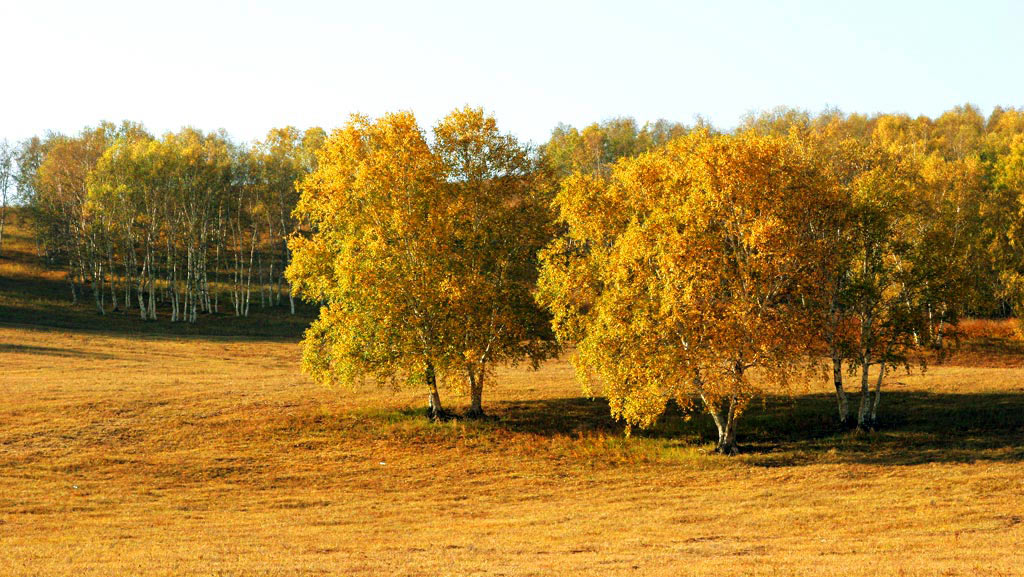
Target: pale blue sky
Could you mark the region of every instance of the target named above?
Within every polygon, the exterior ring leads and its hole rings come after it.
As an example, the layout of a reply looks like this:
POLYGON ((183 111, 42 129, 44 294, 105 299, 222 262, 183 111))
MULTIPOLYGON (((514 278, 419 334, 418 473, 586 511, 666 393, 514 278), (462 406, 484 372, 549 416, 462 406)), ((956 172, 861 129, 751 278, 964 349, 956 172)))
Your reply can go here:
POLYGON ((500 126, 526 140, 543 141, 558 121, 578 125, 625 114, 644 121, 662 118, 690 122, 699 114, 721 127, 731 127, 748 111, 787 105, 818 111, 829 105, 856 112, 902 112, 933 115, 969 100, 987 113, 995 104, 1024 106, 1024 2, 643 2, 563 2, 555 1, 475 2, 179 1, 173 2, 0 0, 0 45, 4 54, 0 84, 0 138, 17 139, 49 130, 72 132, 101 120, 136 119, 157 133, 190 124, 203 129, 225 128, 240 141, 256 138, 275 125, 338 127, 352 111, 375 115, 391 110, 412 109, 426 126, 457 105, 480 105, 497 116, 500 126))

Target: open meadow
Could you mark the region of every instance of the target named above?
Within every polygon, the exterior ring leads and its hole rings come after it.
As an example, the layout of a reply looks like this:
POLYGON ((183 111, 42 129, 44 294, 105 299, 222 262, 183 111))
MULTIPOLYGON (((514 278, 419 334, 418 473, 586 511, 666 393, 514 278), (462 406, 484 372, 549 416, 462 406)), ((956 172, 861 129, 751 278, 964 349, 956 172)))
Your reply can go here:
MULTIPOLYGON (((666 415, 657 427, 626 438, 602 399, 584 398, 566 359, 547 362, 538 372, 501 368, 485 400, 491 420, 431 423, 424 415, 422 395, 361 386, 353 392, 317 386, 299 372, 297 336, 209 336, 173 333, 180 325, 151 325, 148 334, 129 321, 95 320, 87 328, 69 311, 59 327, 40 326, 24 311, 0 330, 0 576, 213 575, 824 575, 1020 575, 1024 570, 1024 361, 1008 323, 979 323, 961 353, 922 374, 896 375, 884 391, 877 434, 839 433, 826 378, 790 394, 770 397, 749 408, 739 429, 740 456, 714 455, 715 429, 707 416, 666 415)), ((16 303, 17 283, 46 279, 31 267, 25 238, 2 264, 5 314, 32 305, 16 303)), ((444 400, 458 412, 466 410, 466 397, 446 391, 444 400)))
POLYGON ((383 394, 368 387, 353 394, 313 385, 297 371, 295 341, 242 338, 117 336, 105 333, 6 326, 0 329, 3 402, 0 413, 0 575, 547 575, 551 574, 652 575, 1020 575, 1024 561, 1024 368, 935 366, 924 376, 907 376, 884 397, 885 429, 873 435, 835 434, 827 391, 754 406, 739 436, 748 453, 734 458, 706 454, 715 433, 703 416, 685 424, 676 416, 655 430, 625 439, 601 400, 582 398, 566 361, 549 362, 540 372, 502 371, 489 404, 494 421, 430 424, 422 414, 419 396, 383 394))

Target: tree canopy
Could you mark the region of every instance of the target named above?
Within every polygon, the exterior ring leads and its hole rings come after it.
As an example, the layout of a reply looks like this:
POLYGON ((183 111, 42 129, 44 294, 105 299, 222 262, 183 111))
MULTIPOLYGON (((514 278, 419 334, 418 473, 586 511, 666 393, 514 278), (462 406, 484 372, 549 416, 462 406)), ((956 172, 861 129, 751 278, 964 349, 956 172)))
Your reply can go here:
POLYGON ((618 163, 609 178, 580 174, 567 180, 555 201, 568 231, 543 252, 544 269, 540 287, 541 300, 554 311, 556 330, 562 340, 578 342, 578 362, 583 374, 596 376, 609 398, 612 413, 632 425, 650 426, 671 400, 688 408, 699 398, 719 428, 719 451, 732 452, 735 444, 735 419, 764 379, 782 382, 804 360, 813 327, 802 308, 823 283, 815 264, 827 256, 816 230, 828 225, 835 201, 798 141, 784 137, 753 135, 717 136, 701 131, 671 142, 666 148, 618 163), (751 379, 751 369, 761 370, 760 380, 751 379))
MULTIPOLYGON (((532 167, 526 152, 513 138, 499 133, 493 120, 474 108, 455 111, 436 126, 432 146, 411 113, 390 114, 376 120, 358 116, 328 138, 318 157, 318 169, 302 181, 296 214, 310 223, 311 235, 294 237, 290 243, 295 258, 286 273, 299 295, 322 304, 320 315, 305 335, 303 365, 318 382, 350 384, 358 375, 369 374, 381 380, 416 382, 426 386, 433 418, 444 417, 437 380, 455 383, 467 378, 477 394, 493 362, 529 360, 536 363, 554 352, 545 317, 529 297, 535 270, 533 255, 544 240, 544 212, 531 191, 532 167)), ((478 396, 474 408, 482 412, 478 396)))

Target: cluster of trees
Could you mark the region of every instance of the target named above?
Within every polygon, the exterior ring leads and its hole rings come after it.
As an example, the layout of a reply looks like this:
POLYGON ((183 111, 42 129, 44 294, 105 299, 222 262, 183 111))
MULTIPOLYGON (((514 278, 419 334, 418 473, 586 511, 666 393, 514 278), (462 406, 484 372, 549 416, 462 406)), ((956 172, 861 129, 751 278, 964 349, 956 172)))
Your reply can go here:
POLYGON ((52 265, 65 268, 72 300, 87 290, 99 313, 136 308, 142 319, 157 319, 158 305, 168 307, 170 320, 195 322, 199 313, 220 312, 222 296, 228 295, 234 315, 247 316, 256 291, 261 305, 281 305, 282 295, 287 295, 294 314, 294 300, 282 274, 291 257, 286 240, 297 227, 292 214, 298 197, 294 182, 315 168, 316 151, 324 141, 325 131, 315 128, 302 132, 291 127, 271 130, 264 139, 250 147, 234 144, 224 132, 206 133, 188 128, 156 138, 137 124, 126 122, 120 125, 104 123, 72 137, 58 134, 26 140, 17 146, 0 148, 0 180, 10 173, 14 191, 31 220, 40 252, 52 265))
POLYGON ((957 320, 965 315, 1007 316, 1024 300, 1024 110, 996 108, 987 119, 969 104, 938 116, 817 114, 787 108, 749 116, 733 131, 721 132, 701 121, 694 126, 615 119, 583 128, 557 126, 548 142, 534 149, 499 131, 493 118, 476 108, 457 109, 427 133, 408 112, 372 119, 358 115, 328 136, 321 130, 276 129, 251 147, 235 145, 224 135, 187 129, 155 139, 136 124, 102 125, 73 137, 55 135, 0 149, 0 184, 15 191, 31 214, 42 252, 67 270, 73 298, 88 289, 98 310, 137 307, 142 318, 155 319, 158 302, 169 307, 171 320, 194 321, 201 312, 217 312, 226 293, 236 315, 247 315, 254 287, 266 305, 299 295, 321 308, 304 339, 303 367, 319 382, 348 384, 363 375, 426 387, 432 417, 444 418, 440 394, 445 385, 470 392, 472 415, 483 415, 483 386, 499 363, 538 363, 571 346, 582 384, 607 394, 613 415, 639 428, 654 424, 670 403, 709 413, 719 429, 719 451, 734 451, 737 420, 754 395, 824 365, 834 381, 840 421, 874 427, 884 375, 955 343, 957 320), (843 377, 859 379, 859 406, 852 416, 843 377))
POLYGON ((967 105, 933 120, 898 115, 860 116, 829 111, 817 116, 786 109, 750 117, 736 130, 723 134, 702 123, 692 127, 662 123, 641 127, 623 118, 579 130, 561 125, 536 153, 497 130, 493 120, 478 109, 455 110, 427 135, 409 113, 354 119, 330 136, 319 154, 318 168, 300 181, 296 216, 309 225, 289 242, 295 257, 285 274, 298 293, 325 306, 305 337, 304 367, 320 382, 350 383, 361 375, 426 385, 432 416, 442 418, 439 382, 472 391, 472 412, 480 415, 483 380, 495 363, 538 362, 571 345, 582 384, 601 386, 615 416, 631 426, 650 427, 671 403, 708 412, 718 427, 720 452, 734 452, 737 420, 755 394, 829 363, 841 421, 852 422, 842 377, 857 374, 861 392, 856 424, 874 427, 885 371, 923 358, 923 351, 948 347, 960 315, 1010 313, 1024 286, 1020 204, 1024 190, 1024 111, 998 109, 987 119, 967 105))
POLYGON ((499 133, 493 119, 477 109, 456 110, 435 127, 430 143, 411 113, 392 114, 375 121, 358 116, 331 135, 320 152, 318 169, 301 181, 296 215, 310 224, 311 234, 294 236, 290 244, 295 257, 285 273, 297 292, 313 302, 326 302, 304 339, 303 367, 319 382, 348 384, 367 372, 384 382, 400 379, 426 384, 431 417, 444 418, 438 384, 465 385, 471 393, 471 414, 481 415, 484 382, 495 364, 529 362, 535 365, 557 351, 548 318, 532 297, 537 275, 536 255, 551 235, 550 220, 535 160, 514 137, 499 133))

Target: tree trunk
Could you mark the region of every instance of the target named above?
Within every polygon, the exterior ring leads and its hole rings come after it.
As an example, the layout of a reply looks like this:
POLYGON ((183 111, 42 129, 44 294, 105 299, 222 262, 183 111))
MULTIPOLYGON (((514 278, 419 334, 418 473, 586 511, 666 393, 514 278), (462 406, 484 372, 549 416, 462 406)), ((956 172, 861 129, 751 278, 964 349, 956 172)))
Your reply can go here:
POLYGON ((149 316, 150 320, 157 320, 156 307, 156 289, 154 273, 151 270, 148 282, 149 288, 149 300, 148 304, 149 310, 149 316))
POLYGON ((176 262, 172 265, 169 279, 169 283, 171 303, 172 307, 171 322, 177 322, 178 318, 178 310, 179 306, 177 286, 177 264, 176 262))
POLYGON ((847 396, 843 387, 842 362, 842 357, 838 355, 832 356, 833 370, 833 380, 836 391, 838 407, 839 418, 841 425, 847 425, 849 418, 849 409, 847 396))
POLYGON ((259 285, 260 303, 260 309, 265 308, 265 292, 264 271, 262 263, 262 258, 260 258, 258 263, 259 273, 258 281, 259 285))
POLYGON ((3 242, 4 234, 4 230, 6 218, 7 201, 6 194, 6 184, 4 184, 3 198, 2 205, 0 205, 0 255, 2 255, 3 242))
POLYGON ((250 255, 248 269, 248 274, 245 287, 244 294, 243 316, 248 317, 251 294, 252 276, 255 259, 256 229, 254 229, 251 241, 250 250, 250 255))
MULTIPOLYGON (((148 286, 152 286, 152 251, 147 237, 147 245, 145 249, 146 252, 144 257, 143 266, 138 278, 138 300, 141 320, 145 321, 148 317, 148 311, 144 296, 144 292, 148 286)), ((150 290, 150 298, 152 301, 152 290, 150 290)))
POLYGON ((125 309, 125 317, 130 313, 130 309, 132 305, 132 296, 131 292, 134 285, 134 275, 136 268, 136 260, 134 254, 134 247, 130 247, 127 255, 122 258, 124 265, 124 287, 125 291, 124 295, 125 309))
POLYGON ((182 322, 192 322, 190 315, 190 307, 194 301, 195 297, 194 292, 194 287, 193 252, 189 247, 186 252, 186 259, 184 275, 185 279, 183 295, 182 322))
POLYGON ((479 374, 475 373, 471 367, 467 371, 470 383, 471 403, 471 407, 467 414, 468 418, 482 418, 486 416, 482 408, 482 397, 484 385, 484 372, 482 369, 479 374))
POLYGON ((442 406, 437 386, 435 370, 433 364, 428 362, 426 367, 425 378, 429 393, 428 404, 428 415, 431 420, 436 421, 440 421, 445 420, 447 416, 442 406))
MULTIPOLYGON (((219 273, 220 275, 221 261, 220 250, 221 242, 217 242, 215 249, 216 250, 214 262, 214 282, 217 283, 219 273)), ((213 299, 213 314, 219 314, 219 290, 215 289, 213 299)), ((220 220, 218 220, 218 240, 220 237, 220 220)))
POLYGON ((870 410, 869 370, 871 365, 873 336, 872 329, 874 318, 873 310, 867 309, 862 316, 859 359, 861 366, 861 394, 857 425, 862 430, 869 430, 873 427, 870 418, 870 410))
POLYGON ((111 313, 120 311, 117 289, 115 282, 115 277, 114 272, 112 267, 108 267, 110 268, 109 284, 111 300, 111 313))
POLYGON ((870 420, 873 426, 877 423, 877 410, 880 399, 880 392, 883 380, 886 370, 886 366, 884 362, 879 365, 880 367, 878 377, 876 383, 875 393, 870 412, 870 420))
POLYGON ((101 316, 105 314, 104 305, 102 298, 104 285, 104 279, 102 269, 102 265, 94 265, 92 273, 92 289, 96 307, 98 312, 101 316))
POLYGON ((148 271, 148 256, 143 265, 143 269, 140 273, 138 280, 138 294, 137 292, 140 316, 143 321, 147 320, 147 308, 144 295, 148 271))
POLYGON ((721 454, 730 455, 736 454, 738 450, 736 443, 736 397, 730 397, 721 407, 717 407, 707 404, 707 410, 711 415, 718 432, 718 440, 716 446, 715 451, 721 454))
POLYGON ((947 306, 943 303, 940 308, 940 313, 937 325, 937 337, 936 348, 941 352, 944 346, 944 338, 945 334, 944 327, 945 321, 947 314, 947 306))
POLYGON ((934 330, 933 317, 932 306, 930 303, 926 305, 927 315, 927 332, 928 346, 933 344, 935 334, 934 330))
POLYGON ((874 426, 871 421, 870 406, 870 392, 869 375, 870 361, 865 357, 861 362, 861 395, 858 413, 858 427, 863 430, 869 430, 874 426))
POLYGON ((73 272, 69 271, 67 277, 71 293, 72 299, 72 304, 76 306, 78 298, 75 284, 73 272))

